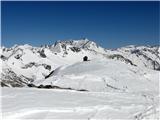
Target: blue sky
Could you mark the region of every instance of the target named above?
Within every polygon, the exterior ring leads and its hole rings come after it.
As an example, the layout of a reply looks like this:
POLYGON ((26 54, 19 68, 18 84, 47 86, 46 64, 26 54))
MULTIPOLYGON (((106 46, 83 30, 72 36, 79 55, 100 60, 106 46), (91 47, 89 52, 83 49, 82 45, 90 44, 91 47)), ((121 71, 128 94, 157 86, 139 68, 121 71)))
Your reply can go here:
POLYGON ((56 40, 79 39, 85 37, 96 42, 100 45, 106 48, 115 48, 132 44, 139 45, 153 45, 158 44, 159 34, 159 2, 127 2, 108 2, 110 1, 102 2, 86 2, 88 1, 80 2, 57 2, 53 1, 47 2, 32 2, 34 1, 26 2, 17 2, 2 2, 2 20, 1 26, 2 32, 2 45, 9 47, 13 46, 15 44, 30 44, 34 46, 39 46, 42 44, 53 44, 56 40))

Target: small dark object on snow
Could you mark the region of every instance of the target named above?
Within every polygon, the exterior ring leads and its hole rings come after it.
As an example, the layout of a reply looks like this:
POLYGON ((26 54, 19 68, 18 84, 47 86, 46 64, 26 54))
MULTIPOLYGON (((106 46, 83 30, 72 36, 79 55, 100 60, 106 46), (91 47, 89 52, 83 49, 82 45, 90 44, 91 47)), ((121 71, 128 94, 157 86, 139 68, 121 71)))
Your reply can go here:
POLYGON ((46 58, 47 57, 44 52, 44 50, 40 50, 42 51, 39 51, 40 56, 44 58, 46 58))
POLYGON ((29 86, 27 87, 37 87, 33 84, 31 83, 27 85, 29 86))
POLYGON ((46 79, 53 75, 54 71, 55 70, 51 71, 49 75, 45 76, 45 80, 46 79))
POLYGON ((0 56, 0 57, 2 60, 6 60, 7 58, 3 55, 0 56))
POLYGON ((45 69, 50 70, 51 70, 51 66, 49 65, 44 65, 45 69))
POLYGON ((83 61, 88 61, 88 57, 86 56, 84 56, 83 59, 83 61))
POLYGON ((45 85, 44 88, 51 89, 49 88, 54 88, 50 85, 45 85))
POLYGON ((44 86, 42 84, 37 87, 38 88, 44 88, 44 86))
POLYGON ((79 89, 81 90, 77 90, 80 91, 89 91, 85 89, 79 89))

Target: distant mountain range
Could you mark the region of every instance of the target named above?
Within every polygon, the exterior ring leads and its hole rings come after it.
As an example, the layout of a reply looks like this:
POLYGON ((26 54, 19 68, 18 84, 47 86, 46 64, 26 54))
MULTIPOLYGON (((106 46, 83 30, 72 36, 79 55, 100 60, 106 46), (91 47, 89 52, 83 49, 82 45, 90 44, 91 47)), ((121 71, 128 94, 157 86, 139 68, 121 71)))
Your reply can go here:
MULTIPOLYGON (((1 51, 0 58, 2 64, 1 81, 1 86, 16 87, 21 87, 29 85, 27 84, 36 83, 34 82, 42 80, 52 72, 60 68, 61 69, 65 66, 77 64, 83 62, 83 56, 87 56, 90 61, 91 62, 99 60, 115 62, 117 66, 120 64, 120 66, 126 65, 128 66, 132 66, 137 69, 141 69, 159 71, 160 69, 160 50, 159 46, 136 46, 132 45, 115 49, 114 50, 108 49, 103 48, 94 42, 87 39, 80 40, 58 41, 52 45, 46 45, 39 47, 34 47, 26 44, 24 45, 16 45, 10 48, 1 47, 1 51)), ((115 69, 110 69, 113 70, 113 74, 115 69)), ((104 67, 107 69, 107 66, 104 67)), ((94 63, 91 64, 95 65, 94 63)), ((75 87, 72 88, 76 89, 75 87)), ((67 86, 70 87, 72 86, 67 86)))

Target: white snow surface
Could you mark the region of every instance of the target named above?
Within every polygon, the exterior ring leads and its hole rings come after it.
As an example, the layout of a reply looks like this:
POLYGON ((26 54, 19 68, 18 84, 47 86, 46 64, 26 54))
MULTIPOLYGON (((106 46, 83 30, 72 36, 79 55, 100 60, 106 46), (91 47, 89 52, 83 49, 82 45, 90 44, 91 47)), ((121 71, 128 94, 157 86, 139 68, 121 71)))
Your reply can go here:
POLYGON ((1 96, 2 102, 2 118, 5 120, 10 120, 37 119, 70 119, 75 120, 73 119, 86 120, 98 119, 111 120, 148 120, 146 119, 154 120, 158 120, 158 97, 155 97, 153 93, 149 96, 139 93, 132 93, 112 92, 80 92, 68 90, 56 90, 24 88, 1 88, 2 92, 1 96))
POLYGON ((137 67, 130 65, 128 65, 119 61, 108 60, 102 59, 103 60, 98 60, 94 60, 85 62, 78 62, 74 64, 65 66, 58 68, 54 71, 53 75, 47 79, 43 79, 35 81, 34 84, 37 85, 52 85, 59 86, 63 88, 70 88, 78 90, 84 89, 85 90, 97 92, 116 91, 130 91, 134 92, 147 91, 158 91, 159 87, 158 85, 159 81, 159 72, 157 71, 146 69, 137 68, 137 67))
POLYGON ((72 88, 72 90, 54 89, 23 88, 1 88, 1 99, 2 117, 4 120, 8 120, 39 119, 69 119, 92 120, 96 119, 113 120, 158 120, 159 114, 159 78, 159 72, 154 70, 137 68, 136 66, 128 65, 119 61, 107 60, 104 59, 100 60, 95 59, 95 60, 84 62, 78 62, 71 65, 67 65, 57 68, 52 76, 47 79, 43 79, 35 81, 34 82, 35 85, 54 85, 58 86, 62 88, 72 88), (88 91, 77 91, 83 89, 88 91))
POLYGON ((113 50, 108 50, 101 47, 95 43, 87 39, 81 40, 61 41, 51 46, 33 47, 29 45, 16 45, 11 48, 2 47, 0 50, 1 59, 0 60, 1 73, 3 74, 3 80, 0 78, 0 82, 2 82, 10 87, 14 87, 14 81, 16 81, 15 86, 20 82, 26 82, 24 88, 1 88, 1 115, 4 120, 6 119, 10 120, 17 119, 21 120, 26 119, 83 119, 90 120, 94 119, 117 120, 159 120, 159 82, 160 58, 159 47, 143 46, 139 46, 139 47, 132 45, 113 50), (57 86, 62 89, 45 89, 31 88, 27 87, 27 82, 37 86, 42 85, 46 85, 57 86), (81 62, 84 56, 88 56, 89 61, 85 62, 81 62), (53 74, 46 79, 45 76, 49 75, 54 70, 53 74), (47 68, 47 64, 52 69, 47 68))

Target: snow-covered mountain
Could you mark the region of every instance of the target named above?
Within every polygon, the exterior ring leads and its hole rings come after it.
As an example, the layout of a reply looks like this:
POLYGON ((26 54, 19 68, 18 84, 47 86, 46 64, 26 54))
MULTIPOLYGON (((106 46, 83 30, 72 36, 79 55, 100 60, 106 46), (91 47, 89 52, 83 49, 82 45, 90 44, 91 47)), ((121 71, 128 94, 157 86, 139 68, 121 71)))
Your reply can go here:
MULTIPOLYGON (((93 61, 98 60, 110 60, 112 61, 108 63, 112 63, 118 66, 122 63, 116 63, 116 61, 121 61, 119 62, 125 63, 124 66, 134 66, 141 69, 145 68, 146 69, 160 70, 160 50, 159 46, 128 46, 120 48, 113 50, 103 48, 94 42, 87 39, 84 39, 80 40, 58 41, 55 44, 51 45, 46 45, 39 47, 35 47, 25 44, 27 45, 16 45, 10 48, 1 47, 1 61, 2 65, 1 82, 1 86, 9 86, 16 87, 14 86, 20 87, 24 86, 27 84, 43 79, 48 75, 54 70, 61 66, 67 65, 71 65, 77 63, 82 62, 84 56, 88 56, 89 60, 93 61)), ((97 68, 93 68, 93 70, 95 69, 97 68)))
POLYGON ((83 39, 81 40, 58 41, 52 45, 46 45, 39 47, 35 47, 28 45, 16 45, 10 48, 1 47, 0 53, 1 78, 0 80, 3 92, 1 96, 2 102, 2 117, 5 119, 61 119, 97 119, 142 120, 150 119, 159 120, 159 86, 160 54, 160 50, 159 46, 134 46, 132 45, 112 50, 103 48, 94 42, 87 39, 83 39), (83 61, 84 56, 88 57, 89 61, 83 61), (36 88, 52 88, 50 89, 38 89, 36 88), (19 89, 14 87, 24 87, 19 89))

